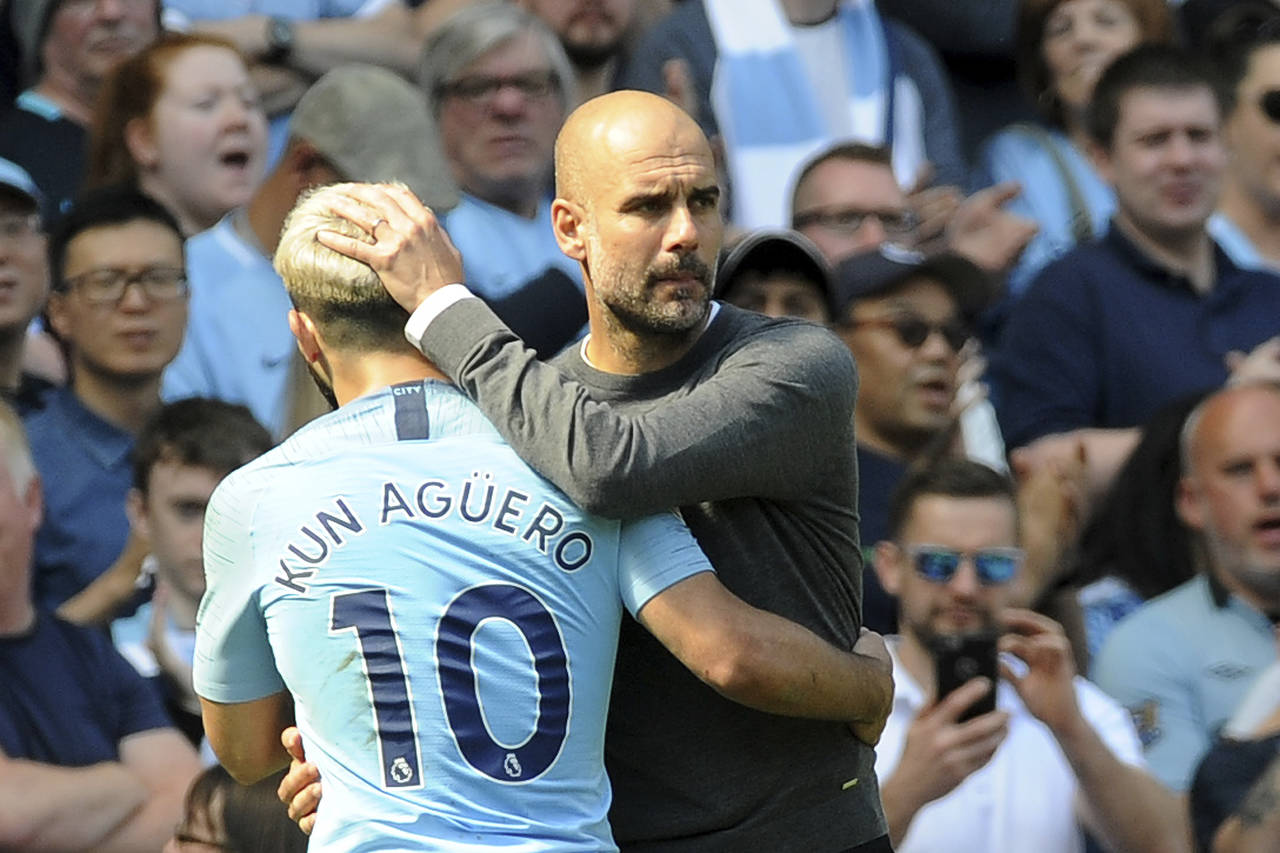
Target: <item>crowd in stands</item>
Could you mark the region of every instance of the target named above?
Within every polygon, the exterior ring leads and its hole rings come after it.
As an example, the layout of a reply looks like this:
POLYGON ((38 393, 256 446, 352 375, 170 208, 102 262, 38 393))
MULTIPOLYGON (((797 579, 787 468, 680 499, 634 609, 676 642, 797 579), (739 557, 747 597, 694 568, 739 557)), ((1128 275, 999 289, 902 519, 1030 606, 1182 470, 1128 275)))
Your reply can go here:
POLYGON ((288 213, 317 186, 399 181, 432 209, 462 258, 465 284, 544 360, 581 342, 589 322, 582 263, 565 255, 554 197, 557 135, 573 109, 603 93, 636 88, 667 97, 696 120, 715 150, 726 232, 714 297, 756 312, 827 326, 858 367, 854 410, 863 625, 890 638, 897 697, 875 760, 891 842, 901 852, 1054 850, 1247 851, 1280 847, 1280 169, 1280 6, 1269 0, 334 0, 0 0, 0 849, 147 851, 189 849, 304 849, 271 784, 242 790, 225 775, 204 736, 191 671, 203 577, 201 538, 205 507, 220 480, 331 408, 289 326, 290 298, 272 262, 288 213), (1000 671, 940 696, 940 636, 999 632, 1000 671))

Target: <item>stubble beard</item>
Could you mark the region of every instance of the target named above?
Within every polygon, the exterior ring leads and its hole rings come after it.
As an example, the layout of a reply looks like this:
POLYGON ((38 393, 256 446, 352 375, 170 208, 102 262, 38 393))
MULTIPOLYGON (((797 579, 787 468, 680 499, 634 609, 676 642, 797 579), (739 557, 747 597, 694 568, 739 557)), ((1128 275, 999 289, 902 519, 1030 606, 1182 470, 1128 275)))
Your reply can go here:
POLYGON ((683 256, 677 263, 651 266, 645 270, 642 283, 637 287, 627 282, 634 277, 625 270, 618 270, 611 275, 607 286, 600 291, 600 299, 614 325, 636 336, 682 337, 699 328, 707 316, 714 277, 708 266, 693 254, 683 256), (675 273, 691 273, 698 281, 697 294, 659 302, 654 295, 659 280, 675 273))

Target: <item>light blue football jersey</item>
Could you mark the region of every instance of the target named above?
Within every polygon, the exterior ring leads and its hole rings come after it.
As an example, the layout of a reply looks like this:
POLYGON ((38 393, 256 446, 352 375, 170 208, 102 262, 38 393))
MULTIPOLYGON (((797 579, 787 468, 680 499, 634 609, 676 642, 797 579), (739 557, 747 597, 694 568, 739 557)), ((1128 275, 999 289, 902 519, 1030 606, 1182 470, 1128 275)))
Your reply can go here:
POLYGON ((320 768, 325 790, 311 843, 324 851, 454 850, 615 851, 606 819, 611 795, 603 765, 603 738, 622 606, 635 614, 651 597, 684 578, 712 568, 674 513, 626 523, 588 516, 522 462, 471 403, 450 385, 429 381, 382 389, 312 423, 277 448, 228 477, 216 490, 207 512, 204 545, 208 589, 200 607, 194 671, 198 695, 222 704, 250 701, 288 689, 309 756, 320 768))

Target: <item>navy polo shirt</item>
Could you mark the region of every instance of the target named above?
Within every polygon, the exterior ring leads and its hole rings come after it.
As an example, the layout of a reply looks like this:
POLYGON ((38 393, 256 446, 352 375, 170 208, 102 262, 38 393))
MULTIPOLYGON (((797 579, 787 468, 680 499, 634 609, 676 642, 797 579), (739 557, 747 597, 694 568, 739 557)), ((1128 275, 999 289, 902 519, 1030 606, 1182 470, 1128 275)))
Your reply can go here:
POLYGON ((1009 447, 1022 446, 1043 435, 1086 427, 1121 428, 1142 425, 1165 403, 1177 396, 1220 386, 1229 376, 1223 360, 1230 350, 1247 351, 1280 331, 1280 277, 1264 271, 1240 269, 1215 245, 1216 281, 1209 294, 1196 293, 1189 280, 1154 262, 1113 225, 1099 241, 1077 248, 1045 268, 1012 312, 991 364, 990 378, 1002 430, 1009 447))
POLYGON ((119 654, 103 632, 73 625, 41 612, 31 630, 23 635, 0 637, 0 748, 8 756, 74 768, 119 759, 119 742, 131 734, 171 726, 156 692, 119 654))
POLYGON ((130 531, 124 503, 132 481, 130 457, 135 437, 85 408, 69 389, 56 389, 45 395, 45 408, 30 415, 25 423, 44 494, 44 519, 36 538, 33 577, 34 598, 37 606, 52 611, 99 576, 121 554, 130 531))

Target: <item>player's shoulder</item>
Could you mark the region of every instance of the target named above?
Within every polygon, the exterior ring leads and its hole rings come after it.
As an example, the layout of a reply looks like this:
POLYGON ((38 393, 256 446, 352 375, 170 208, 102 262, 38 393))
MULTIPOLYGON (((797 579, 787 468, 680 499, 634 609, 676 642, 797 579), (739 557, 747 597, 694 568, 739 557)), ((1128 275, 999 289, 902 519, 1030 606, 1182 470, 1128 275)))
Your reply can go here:
MULTIPOLYGON (((742 358, 761 359, 777 366, 780 371, 797 370, 805 374, 828 372, 843 374, 852 379, 854 371, 852 355, 841 339, 827 327, 794 317, 770 317, 722 303, 717 321, 725 324, 727 355, 742 358)), ((828 380, 839 378, 829 375, 828 380)))

